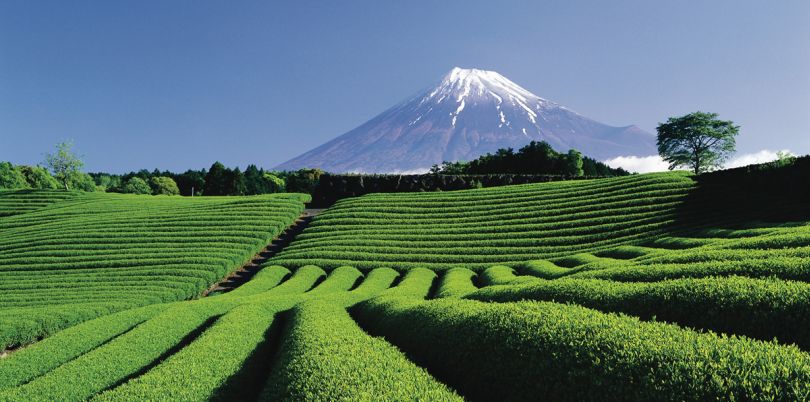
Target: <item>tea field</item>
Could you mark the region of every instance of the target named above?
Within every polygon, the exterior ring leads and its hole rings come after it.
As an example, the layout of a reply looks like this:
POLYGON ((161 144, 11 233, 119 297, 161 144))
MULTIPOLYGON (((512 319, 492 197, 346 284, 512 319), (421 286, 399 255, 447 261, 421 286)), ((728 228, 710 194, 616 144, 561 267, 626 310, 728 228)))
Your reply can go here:
POLYGON ((678 172, 433 193, 372 194, 343 200, 318 215, 282 252, 270 259, 252 280, 227 293, 200 298, 204 290, 247 261, 300 215, 307 197, 289 194, 251 197, 148 197, 49 192, 0 192, 0 339, 9 350, 0 361, 0 401, 285 400, 504 400, 732 400, 793 401, 810 399, 810 216, 806 200, 764 193, 737 203, 727 191, 706 192, 692 176, 678 172))

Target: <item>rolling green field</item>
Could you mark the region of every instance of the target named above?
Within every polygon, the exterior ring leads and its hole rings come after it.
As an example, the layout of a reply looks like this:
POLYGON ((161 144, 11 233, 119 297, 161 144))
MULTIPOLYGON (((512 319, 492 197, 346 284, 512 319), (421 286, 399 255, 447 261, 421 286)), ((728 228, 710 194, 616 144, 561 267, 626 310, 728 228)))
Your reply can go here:
POLYGON ((805 202, 787 197, 768 197, 768 202, 728 202, 715 192, 705 192, 688 174, 662 173, 607 179, 536 184, 437 193, 373 194, 341 201, 314 218, 310 226, 247 283, 228 293, 190 300, 259 251, 302 212, 304 197, 296 195, 195 199, 35 192, 0 193, 0 338, 7 345, 24 344, 0 359, 0 401, 141 400, 765 400, 810 400, 810 215, 805 202))
POLYGON ((256 197, 223 197, 213 198, 147 197, 127 195, 36 191, 0 191, 0 307, 0 346, 26 343, 87 319, 143 305, 189 299, 197 296, 215 282, 247 261, 300 215, 307 198, 300 195, 280 195, 256 197))

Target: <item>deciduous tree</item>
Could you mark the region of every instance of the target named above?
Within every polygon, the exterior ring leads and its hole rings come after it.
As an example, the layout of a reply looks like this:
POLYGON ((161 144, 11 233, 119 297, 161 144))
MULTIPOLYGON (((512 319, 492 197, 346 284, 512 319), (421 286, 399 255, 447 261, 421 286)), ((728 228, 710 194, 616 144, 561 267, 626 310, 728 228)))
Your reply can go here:
POLYGON ((657 128, 657 139, 658 151, 663 160, 669 163, 669 169, 674 169, 680 167, 688 167, 696 174, 706 172, 722 166, 723 162, 735 151, 735 138, 739 131, 739 126, 734 125, 732 121, 719 120, 717 113, 706 113, 700 111, 682 116, 669 118, 666 123, 660 123, 657 128))

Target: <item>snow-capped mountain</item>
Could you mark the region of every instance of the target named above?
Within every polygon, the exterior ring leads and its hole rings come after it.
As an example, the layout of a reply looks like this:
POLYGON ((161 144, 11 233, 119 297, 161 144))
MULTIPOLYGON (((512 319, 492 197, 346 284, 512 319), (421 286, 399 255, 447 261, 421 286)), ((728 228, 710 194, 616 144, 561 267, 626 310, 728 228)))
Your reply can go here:
POLYGON ((319 168, 332 172, 391 173, 422 172, 444 161, 470 160, 505 147, 519 148, 533 140, 543 140, 559 151, 564 152, 574 147, 585 155, 601 160, 619 156, 656 154, 655 137, 635 126, 613 127, 594 121, 551 101, 539 97, 494 71, 453 68, 438 84, 391 108, 356 128, 275 168, 286 170, 305 168, 319 168))

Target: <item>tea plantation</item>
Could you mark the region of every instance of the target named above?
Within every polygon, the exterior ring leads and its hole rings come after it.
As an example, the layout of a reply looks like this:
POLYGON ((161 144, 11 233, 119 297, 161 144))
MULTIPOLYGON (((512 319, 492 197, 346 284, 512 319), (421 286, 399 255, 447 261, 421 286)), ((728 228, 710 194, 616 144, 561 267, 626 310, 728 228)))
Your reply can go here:
POLYGON ((810 399, 810 217, 806 199, 766 191, 756 186, 730 186, 747 192, 745 196, 722 189, 710 191, 693 177, 682 173, 661 173, 606 179, 545 183, 449 192, 374 194, 343 200, 315 217, 307 229, 244 285, 221 295, 199 297, 205 289, 245 263, 300 215, 307 197, 291 194, 249 197, 157 197, 48 192, 0 192, 0 342, 10 349, 0 361, 0 401, 299 400, 569 400, 736 400, 793 401, 810 399))

